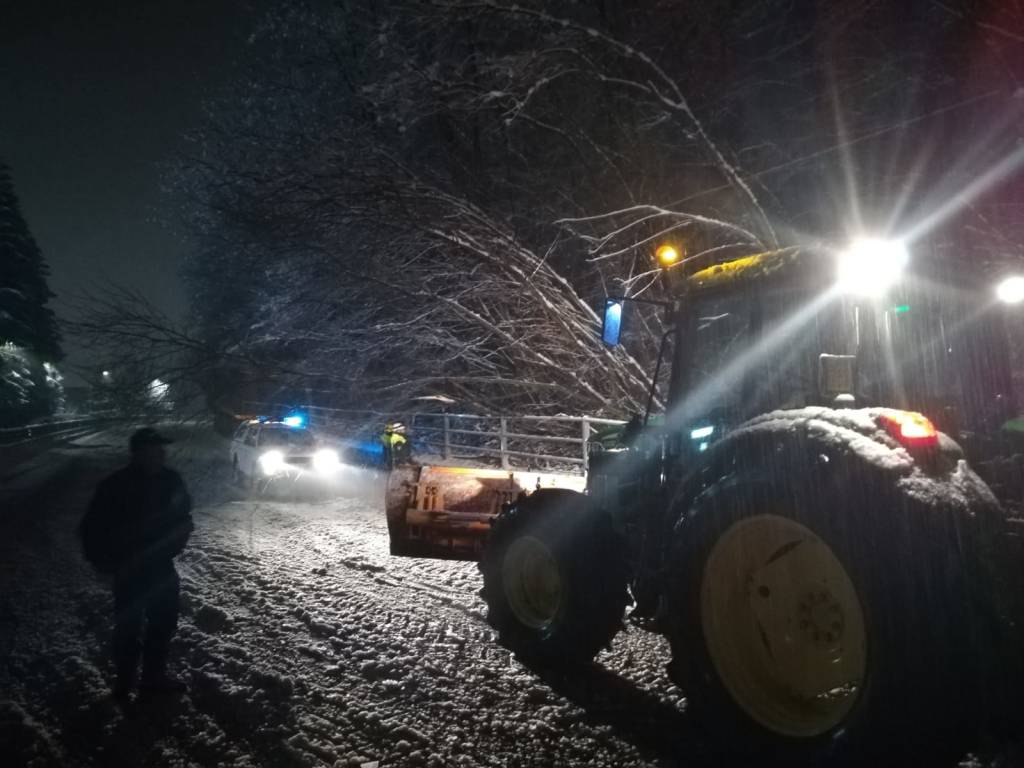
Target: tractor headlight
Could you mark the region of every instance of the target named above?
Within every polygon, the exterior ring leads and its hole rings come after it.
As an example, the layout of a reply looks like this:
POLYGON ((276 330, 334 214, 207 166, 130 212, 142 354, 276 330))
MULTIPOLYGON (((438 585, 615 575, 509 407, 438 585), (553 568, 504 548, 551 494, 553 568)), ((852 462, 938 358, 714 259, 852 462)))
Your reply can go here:
POLYGON ((909 259, 908 251, 903 241, 866 238, 854 242, 839 256, 837 286, 843 292, 868 297, 879 297, 899 279, 909 259))
POLYGON ((313 467, 318 473, 326 475, 332 474, 340 468, 340 462, 339 457, 336 451, 328 449, 317 450, 313 457, 313 467))
POLYGON ((286 467, 284 456, 282 452, 278 450, 271 450, 262 454, 259 458, 259 463, 262 470, 266 475, 273 475, 285 469, 286 467))

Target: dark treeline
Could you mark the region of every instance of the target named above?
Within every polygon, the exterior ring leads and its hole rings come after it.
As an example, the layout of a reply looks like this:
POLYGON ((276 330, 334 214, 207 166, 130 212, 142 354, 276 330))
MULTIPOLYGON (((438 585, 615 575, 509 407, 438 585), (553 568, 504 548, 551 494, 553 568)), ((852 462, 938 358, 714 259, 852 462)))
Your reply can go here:
POLYGON ((48 286, 48 266, 22 214, 9 168, 0 161, 0 426, 24 423, 55 412, 62 406, 63 392, 60 375, 55 366, 62 356, 60 335, 54 313, 47 305, 53 295, 48 286))

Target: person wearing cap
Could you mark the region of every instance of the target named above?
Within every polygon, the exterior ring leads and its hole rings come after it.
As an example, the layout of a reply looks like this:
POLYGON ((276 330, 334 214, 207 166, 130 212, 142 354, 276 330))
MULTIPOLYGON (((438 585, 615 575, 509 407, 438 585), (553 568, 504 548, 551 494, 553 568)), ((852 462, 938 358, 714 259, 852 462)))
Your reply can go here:
POLYGON ((135 432, 130 439, 131 463, 101 481, 79 528, 86 558, 102 573, 113 576, 115 619, 113 638, 113 657, 116 673, 114 697, 125 702, 135 690, 140 654, 142 658, 141 692, 183 692, 184 684, 167 675, 166 666, 170 643, 177 629, 180 584, 173 560, 184 548, 193 529, 190 498, 180 474, 165 466, 165 445, 173 442, 149 426, 135 432))

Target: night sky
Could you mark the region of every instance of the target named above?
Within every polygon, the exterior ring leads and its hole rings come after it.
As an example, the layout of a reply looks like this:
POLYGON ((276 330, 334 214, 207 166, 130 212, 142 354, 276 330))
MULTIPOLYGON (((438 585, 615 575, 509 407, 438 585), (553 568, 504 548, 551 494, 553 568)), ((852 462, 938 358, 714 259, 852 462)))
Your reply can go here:
MULTIPOLYGON (((201 118, 203 101, 228 85, 256 20, 252 3, 217 0, 96 0, 86 3, 63 0, 35 0, 14 10, 9 0, 0 11, 0 156, 10 165, 25 216, 51 267, 50 286, 59 295, 52 305, 61 317, 69 316, 74 293, 95 283, 114 281, 143 291, 159 308, 176 317, 185 311, 187 298, 177 273, 185 247, 171 228, 160 186, 167 161, 185 146, 182 135, 195 127, 201 118)), ((72 339, 68 340, 69 364, 78 364, 72 339)))

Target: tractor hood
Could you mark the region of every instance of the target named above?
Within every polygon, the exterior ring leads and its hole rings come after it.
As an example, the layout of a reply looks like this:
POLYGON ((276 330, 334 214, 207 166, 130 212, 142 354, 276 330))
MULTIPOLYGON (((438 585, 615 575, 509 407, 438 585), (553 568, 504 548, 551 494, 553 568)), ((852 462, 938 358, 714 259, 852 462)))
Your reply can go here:
POLYGON ((691 295, 731 291, 748 284, 762 284, 781 281, 822 285, 834 279, 834 264, 817 251, 799 247, 790 247, 747 256, 713 265, 700 270, 687 277, 687 289, 691 295))

